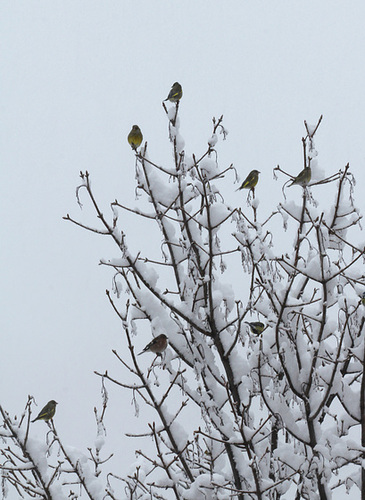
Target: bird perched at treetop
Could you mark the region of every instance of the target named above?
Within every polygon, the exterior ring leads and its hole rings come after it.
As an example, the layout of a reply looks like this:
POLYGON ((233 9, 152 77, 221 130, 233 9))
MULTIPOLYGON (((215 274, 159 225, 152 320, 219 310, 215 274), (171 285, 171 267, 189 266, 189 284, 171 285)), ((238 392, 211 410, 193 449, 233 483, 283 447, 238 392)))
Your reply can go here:
POLYGON ((300 185, 304 187, 310 182, 311 178, 311 168, 309 167, 305 167, 292 181, 289 185, 289 187, 293 185, 300 185))
POLYGON ((140 145, 142 143, 143 137, 142 133, 138 125, 133 125, 131 130, 128 136, 128 142, 131 146, 133 150, 136 150, 140 145))
POLYGON ((259 335, 262 333, 265 328, 265 327, 264 323, 260 322, 245 322, 249 325, 251 332, 255 335, 259 335))
POLYGON ((162 351, 163 353, 167 347, 168 343, 167 336, 163 334, 161 334, 153 339, 150 343, 146 345, 144 349, 137 355, 139 355, 146 352, 152 352, 158 355, 161 355, 162 351))
POLYGON ((182 86, 177 82, 175 82, 172 86, 167 98, 166 97, 165 101, 169 100, 171 102, 177 102, 181 99, 183 94, 182 90, 182 86))
POLYGON ((258 182, 259 178, 260 171, 256 170, 252 170, 248 175, 241 185, 236 191, 243 189, 254 189, 258 182))
POLYGON ((37 420, 41 420, 48 421, 53 418, 53 417, 55 413, 57 402, 53 400, 50 400, 44 407, 40 412, 38 415, 32 422, 34 422, 37 420))

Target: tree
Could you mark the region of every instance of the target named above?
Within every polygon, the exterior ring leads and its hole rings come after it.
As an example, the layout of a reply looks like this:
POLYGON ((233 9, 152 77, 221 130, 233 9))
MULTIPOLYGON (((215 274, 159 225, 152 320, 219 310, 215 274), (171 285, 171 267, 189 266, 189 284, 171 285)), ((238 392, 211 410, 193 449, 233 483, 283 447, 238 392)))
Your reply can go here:
MULTIPOLYGON (((354 180, 348 165, 328 178, 321 179, 314 139, 322 118, 312 128, 304 121, 306 134, 302 139, 304 167, 313 173, 309 186, 293 186, 302 193, 299 204, 286 199, 287 180, 283 187, 283 200, 267 219, 260 222, 259 206, 254 187, 247 195, 248 209, 231 208, 225 201, 226 183, 236 174, 233 165, 221 169, 216 148, 219 134, 226 136, 222 117, 213 120, 213 130, 205 153, 199 158, 186 155, 179 131, 179 102, 165 109, 169 125, 169 137, 173 151, 173 167, 162 167, 149 159, 146 142, 135 154, 137 190, 148 202, 152 211, 128 208, 116 200, 111 204, 112 218, 103 215, 92 189, 88 172, 81 173, 82 184, 77 189, 78 203, 84 190, 95 210, 99 225, 98 229, 67 215, 64 219, 113 240, 121 257, 100 263, 114 270, 113 293, 107 291, 108 300, 121 321, 126 349, 112 353, 136 380, 131 384, 107 372, 99 373, 104 388, 108 382, 130 391, 137 413, 140 404, 153 409, 155 416, 141 435, 152 436, 155 449, 153 456, 139 449, 139 460, 134 474, 124 478, 108 470, 98 451, 89 451, 95 472, 85 472, 78 457, 70 457, 50 422, 50 446, 57 443, 62 457, 45 476, 31 452, 28 438, 31 398, 26 411, 17 425, 3 409, 3 441, 11 444, 2 450, 3 492, 7 483, 37 498, 56 498, 51 490, 57 487, 66 495, 61 478, 72 473, 73 480, 89 498, 175 499, 329 499, 334 491, 344 492, 355 485, 365 499, 363 449, 365 445, 364 408, 364 306, 362 296, 365 282, 361 267, 365 248, 352 242, 359 235, 361 217, 353 201, 354 180), (135 255, 128 249, 128 238, 120 224, 119 210, 127 211, 152 223, 160 236, 161 258, 154 258, 151 240, 135 255), (135 346, 149 331, 154 336, 166 334, 170 344, 161 357, 152 355, 148 369, 137 355, 135 346), (286 254, 274 254, 279 223, 288 232, 285 241, 286 254), (315 200, 315 193, 334 192, 333 204, 323 197, 321 203, 315 200), (262 322, 260 333, 252 322, 262 322), (227 275, 232 283, 223 282, 227 275)), ((99 435, 103 433, 103 413, 95 412, 99 435)), ((294 179, 278 165, 274 174, 294 179)), ((103 412, 108 400, 104 391, 103 412)))

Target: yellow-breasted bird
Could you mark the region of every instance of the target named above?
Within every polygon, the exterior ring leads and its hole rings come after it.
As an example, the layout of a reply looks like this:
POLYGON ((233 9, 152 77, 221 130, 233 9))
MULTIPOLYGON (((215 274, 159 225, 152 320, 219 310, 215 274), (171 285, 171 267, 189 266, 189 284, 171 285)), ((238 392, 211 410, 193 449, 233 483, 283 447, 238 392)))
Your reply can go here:
POLYGON ((254 189, 258 182, 259 178, 260 171, 256 170, 252 170, 248 175, 241 185, 236 191, 243 189, 254 189))
POLYGON ((163 334, 156 336, 149 344, 148 343, 145 347, 138 355, 139 355, 146 352, 152 352, 158 355, 161 355, 162 351, 163 353, 167 347, 168 343, 167 336, 163 334))
POLYGON ((265 328, 265 327, 264 323, 258 321, 256 322, 245 322, 249 325, 251 332, 255 335, 260 335, 263 331, 265 328))
POLYGON ((360 297, 362 305, 365 305, 365 292, 363 292, 360 297))
POLYGON ((311 178, 311 168, 309 167, 305 167, 292 181, 289 185, 289 187, 293 185, 300 185, 304 187, 310 182, 311 178))
POLYGON ((38 415, 32 422, 34 422, 37 420, 43 420, 48 421, 53 418, 53 417, 55 413, 57 402, 53 400, 50 400, 44 407, 40 412, 38 415))
POLYGON ((136 150, 140 145, 142 143, 143 137, 142 133, 138 125, 133 125, 131 130, 129 134, 128 135, 128 142, 131 146, 133 150, 136 150))
POLYGON ((170 91, 165 101, 169 100, 171 102, 175 102, 179 101, 182 97, 183 93, 182 90, 182 86, 177 82, 175 82, 172 86, 170 91))

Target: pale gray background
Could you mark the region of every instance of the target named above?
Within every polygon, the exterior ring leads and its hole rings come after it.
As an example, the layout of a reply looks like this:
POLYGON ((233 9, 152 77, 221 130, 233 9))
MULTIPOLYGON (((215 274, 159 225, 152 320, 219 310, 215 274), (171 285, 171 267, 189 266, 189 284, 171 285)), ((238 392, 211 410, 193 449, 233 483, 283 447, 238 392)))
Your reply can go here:
MULTIPOLYGON (((254 167, 262 171, 258 193, 264 213, 270 213, 281 199, 282 179, 274 183, 271 169, 278 163, 295 175, 302 169, 301 137, 304 132, 303 119, 313 124, 323 112, 324 118, 316 142, 319 164, 328 176, 349 162, 359 184, 355 198, 362 211, 365 207, 362 191, 364 179, 365 2, 361 1, 185 1, 27 1, 3 0, 0 5, 1 57, 1 184, 1 334, 0 403, 13 414, 21 411, 29 393, 35 396, 40 406, 54 397, 58 402, 56 425, 65 442, 83 448, 92 444, 95 432, 92 408, 100 403, 100 383, 92 371, 108 368, 119 374, 110 350, 120 346, 120 325, 108 304, 104 290, 111 287, 111 274, 97 265, 100 259, 118 256, 110 241, 84 232, 61 219, 67 213, 92 222, 88 207, 81 212, 75 201, 75 187, 80 183, 78 171, 89 169, 93 185, 106 213, 113 199, 135 206, 134 157, 125 139, 133 123, 139 124, 148 143, 150 157, 159 164, 171 162, 166 118, 160 104, 176 79, 183 85, 184 95, 181 105, 181 129, 188 153, 202 154, 211 131, 211 117, 223 115, 229 134, 226 141, 218 144, 222 168, 233 162, 242 178, 254 167)), ((118 474, 129 468, 135 444, 122 435, 135 429, 129 394, 115 391, 106 420, 115 444, 118 438, 124 459, 118 474)), ((224 189, 230 203, 244 204, 240 195, 229 178, 224 189)), ((147 237, 127 222, 127 229, 133 229, 137 248, 147 237)), ((31 434, 43 440, 45 425, 37 421, 31 434)), ((293 188, 288 197, 300 197, 300 188, 293 188)), ((148 340, 137 342, 141 348, 148 340)))

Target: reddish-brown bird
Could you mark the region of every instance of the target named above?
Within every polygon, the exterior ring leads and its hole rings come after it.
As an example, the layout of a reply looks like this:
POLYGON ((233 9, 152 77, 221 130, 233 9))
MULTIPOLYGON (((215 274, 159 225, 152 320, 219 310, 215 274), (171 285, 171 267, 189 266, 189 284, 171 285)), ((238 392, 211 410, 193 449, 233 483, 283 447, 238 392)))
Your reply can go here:
POLYGON ((145 347, 138 355, 139 355, 146 352, 152 352, 158 355, 161 355, 162 351, 163 353, 167 347, 168 343, 167 336, 163 334, 161 334, 156 337, 148 344, 145 347))

